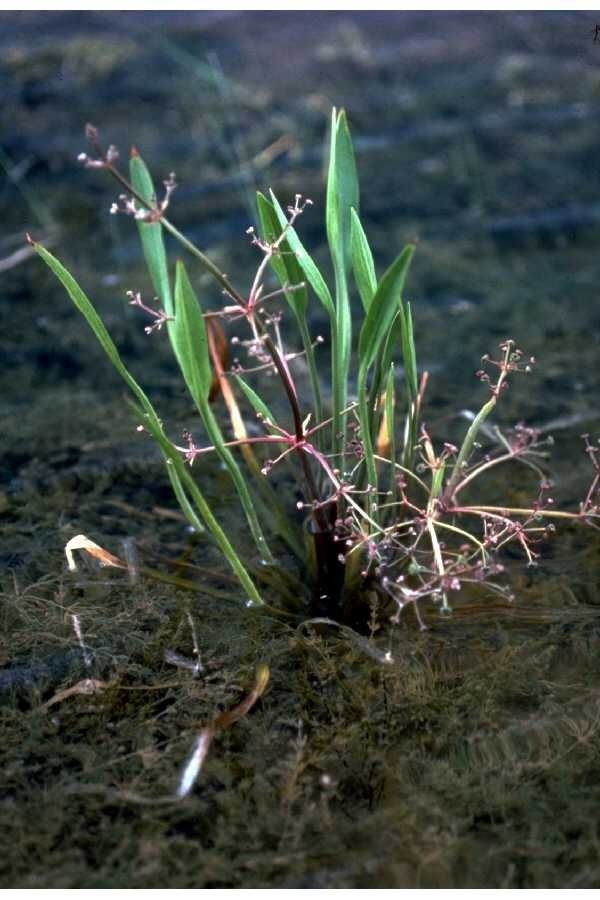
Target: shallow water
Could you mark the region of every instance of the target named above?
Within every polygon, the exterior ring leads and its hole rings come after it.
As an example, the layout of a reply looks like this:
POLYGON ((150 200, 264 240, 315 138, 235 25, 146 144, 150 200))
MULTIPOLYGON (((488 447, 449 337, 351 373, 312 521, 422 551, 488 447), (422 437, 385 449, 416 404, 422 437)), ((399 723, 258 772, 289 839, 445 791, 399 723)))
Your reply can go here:
MULTIPOLYGON (((509 610, 469 597, 449 622, 429 614, 430 631, 420 636, 409 615, 390 636, 384 623, 372 640, 385 649, 391 639, 395 665, 383 666, 347 639, 299 634, 288 625, 239 610, 217 554, 202 544, 190 547, 187 561, 203 565, 203 593, 91 572, 73 581, 63 572, 62 546, 73 534, 84 532, 119 552, 121 539, 135 537, 141 557, 168 571, 155 555, 181 556, 187 544, 160 461, 136 433, 119 384, 76 313, 41 263, 28 259, 3 271, 1 429, 6 459, 0 486, 4 633, 0 653, 6 671, 70 652, 77 646, 69 615, 80 615, 99 675, 112 683, 106 694, 70 698, 49 713, 41 705, 86 673, 76 666, 26 683, 2 706, 6 819, 16 831, 15 853, 3 861, 3 884, 22 887, 210 886, 399 887, 593 887, 600 883, 597 832, 599 541, 569 529, 547 549, 539 572, 512 561, 517 606, 509 610), (171 790, 197 727, 242 697, 263 657, 272 665, 271 690, 248 718, 218 739, 196 793, 174 809, 131 807, 106 791, 126 789, 154 797, 171 790), (196 683, 163 663, 165 646, 190 655, 186 611, 198 619, 202 648, 214 666, 209 678, 196 683)), ((191 414, 164 342, 148 340, 123 294, 146 284, 130 222, 106 215, 115 191, 101 176, 75 165, 89 119, 124 152, 135 142, 157 175, 177 171, 173 219, 208 249, 234 280, 244 284, 254 256, 245 236, 253 188, 273 186, 282 198, 301 190, 316 202, 302 224, 305 242, 324 264, 322 149, 331 104, 346 105, 356 140, 365 220, 381 271, 409 238, 420 242, 410 281, 421 362, 433 371, 426 421, 445 437, 464 424, 451 416, 480 402, 479 357, 509 335, 540 361, 528 382, 515 383, 499 411, 498 422, 559 423, 552 465, 558 501, 575 506, 588 479, 579 434, 597 429, 600 317, 598 302, 600 45, 593 40, 594 14, 202 14, 21 13, 1 15, 0 66, 3 229, 0 258, 20 249, 24 231, 47 238, 95 299, 117 343, 152 397, 186 428, 191 414)), ((229 496, 225 480, 213 466, 204 480, 217 498, 229 496)), ((235 504, 224 502, 223 516, 237 530, 235 504)), ((201 278, 208 306, 219 303, 218 293, 201 278)), ((181 580, 200 577, 182 565, 174 572, 181 580)))

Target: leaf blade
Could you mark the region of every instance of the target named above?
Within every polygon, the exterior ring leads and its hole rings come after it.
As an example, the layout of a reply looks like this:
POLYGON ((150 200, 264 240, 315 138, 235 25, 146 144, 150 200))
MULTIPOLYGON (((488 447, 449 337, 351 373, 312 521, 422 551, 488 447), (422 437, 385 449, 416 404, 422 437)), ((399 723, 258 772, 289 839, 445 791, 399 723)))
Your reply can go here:
MULTIPOLYGON (((331 320, 335 318, 335 310, 333 299, 325 281, 318 268, 302 244, 294 228, 289 228, 288 233, 288 243, 291 249, 295 254, 302 271, 317 297, 326 310, 331 320)), ((282 228, 287 225, 287 218, 272 189, 270 195, 279 223, 282 228)))
POLYGON ((370 305, 359 336, 359 366, 369 369, 372 364, 397 310, 401 303, 401 296, 407 273, 414 251, 414 245, 407 245, 390 266, 382 278, 370 305))
POLYGON ((352 267, 356 284, 365 311, 366 313, 377 290, 377 280, 372 253, 365 233, 356 210, 352 207, 350 213, 351 218, 350 237, 352 267))
MULTIPOLYGON (((280 253, 276 254, 271 257, 270 263, 278 278, 282 287, 288 285, 294 287, 294 291, 285 291, 286 300, 297 317, 305 315, 308 304, 308 292, 306 286, 300 288, 296 287, 304 281, 302 269, 292 250, 288 241, 284 240, 280 246, 280 253)), ((281 235, 283 229, 273 205, 261 192, 257 192, 256 196, 259 219, 263 239, 270 243, 274 243, 281 235)))
MULTIPOLYGON (((139 220, 137 224, 143 252, 153 285, 167 316, 173 316, 174 311, 162 225, 158 222, 149 223, 139 220)), ((152 178, 148 169, 142 158, 137 152, 132 152, 130 160, 130 174, 132 186, 148 205, 152 206, 156 200, 156 195, 152 178)))
POLYGON ((176 267, 175 294, 175 320, 172 330, 172 340, 173 348, 189 391, 198 408, 207 404, 212 384, 212 371, 206 327, 197 295, 192 286, 183 262, 178 261, 176 267))

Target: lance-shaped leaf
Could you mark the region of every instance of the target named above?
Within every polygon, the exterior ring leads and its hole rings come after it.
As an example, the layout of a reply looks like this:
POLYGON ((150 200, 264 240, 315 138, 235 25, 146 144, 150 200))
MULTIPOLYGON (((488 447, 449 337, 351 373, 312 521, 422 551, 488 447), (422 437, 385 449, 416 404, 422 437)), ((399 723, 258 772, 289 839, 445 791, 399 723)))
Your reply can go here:
POLYGON ((251 600, 261 606, 264 602, 246 569, 230 541, 218 522, 191 474, 190 470, 173 444, 167 439, 159 423, 147 417, 145 426, 160 446, 169 464, 173 468, 178 479, 197 507, 209 530, 251 600))
POLYGON ((401 296, 407 273, 414 251, 414 245, 407 245, 391 265, 383 276, 371 303, 361 330, 359 338, 359 365, 361 370, 366 372, 371 366, 388 331, 401 303, 401 296))
MULTIPOLYGON (((302 244, 294 228, 289 228, 287 234, 287 242, 294 253, 306 279, 329 315, 331 321, 335 321, 335 309, 332 297, 325 281, 318 268, 302 244)), ((271 200, 281 227, 285 227, 288 222, 286 215, 273 192, 270 191, 271 200)))
POLYGON ((409 302, 401 304, 399 311, 400 331, 400 339, 405 379, 407 391, 407 404, 404 433, 404 445, 402 455, 402 462, 404 466, 412 469, 419 428, 419 405, 417 400, 419 388, 411 308, 409 302))
MULTIPOLYGON (((139 220, 138 227, 144 255, 154 288, 168 317, 174 315, 172 293, 169 279, 167 259, 164 243, 162 225, 158 222, 149 223, 139 220)), ((150 207, 156 203, 156 194, 151 176, 143 160, 134 148, 131 155, 130 164, 130 175, 133 188, 144 200, 150 207)))
POLYGON ((350 212, 350 221, 351 225, 350 238, 352 267, 356 283, 363 305, 365 312, 367 312, 377 288, 377 282, 375 268, 372 253, 365 233, 356 211, 353 207, 350 212))
POLYGON ((341 110, 338 114, 334 108, 332 112, 329 167, 327 187, 327 200, 326 223, 331 252, 334 264, 344 270, 348 268, 350 248, 350 211, 353 207, 357 212, 359 208, 359 187, 354 153, 345 111, 341 110))
MULTIPOLYGON (((294 287, 294 290, 285 292, 286 300, 297 317, 305 315, 308 302, 308 292, 305 286, 297 287, 305 282, 302 269, 286 239, 280 244, 279 253, 272 255, 270 262, 283 288, 287 285, 294 287)), ((276 213, 273 205, 261 192, 257 192, 256 198, 262 236, 268 243, 273 243, 279 239, 283 230, 276 213)))
POLYGON ((336 328, 332 338, 333 445, 338 452, 342 449, 343 416, 342 411, 346 406, 347 388, 352 339, 352 321, 347 280, 350 257, 350 210, 359 208, 359 189, 354 154, 346 117, 344 110, 337 113, 335 108, 332 112, 326 210, 326 228, 335 277, 336 293, 335 307, 336 315, 336 328))
POLYGON ((236 382, 254 409, 256 413, 261 416, 265 425, 268 423, 277 424, 276 420, 268 407, 256 392, 238 375, 236 375, 236 382))
POLYGON ((402 319, 401 339, 403 362, 408 391, 412 400, 416 399, 418 392, 418 378, 416 358, 416 351, 414 337, 411 307, 409 302, 401 305, 400 311, 402 319))
MULTIPOLYGON (((296 318, 307 360, 313 394, 315 420, 319 422, 323 420, 320 381, 307 321, 308 291, 305 285, 304 287, 285 291, 286 299, 296 318)), ((280 246, 280 253, 271 257, 271 264, 282 286, 296 286, 305 282, 303 271, 287 240, 284 240, 280 246)), ((262 193, 257 192, 257 206, 263 239, 273 243, 282 234, 282 228, 274 206, 262 193)), ((318 444, 321 436, 319 431, 317 438, 318 444)))
POLYGON ((375 408, 389 370, 390 365, 393 361, 401 345, 402 325, 402 305, 400 305, 391 323, 380 350, 375 359, 370 380, 369 399, 370 409, 375 408))
POLYGON ((176 269, 175 304, 175 320, 171 337, 174 350, 187 386, 194 401, 199 409, 207 405, 212 382, 212 374, 207 333, 201 308, 182 261, 178 261, 176 269))

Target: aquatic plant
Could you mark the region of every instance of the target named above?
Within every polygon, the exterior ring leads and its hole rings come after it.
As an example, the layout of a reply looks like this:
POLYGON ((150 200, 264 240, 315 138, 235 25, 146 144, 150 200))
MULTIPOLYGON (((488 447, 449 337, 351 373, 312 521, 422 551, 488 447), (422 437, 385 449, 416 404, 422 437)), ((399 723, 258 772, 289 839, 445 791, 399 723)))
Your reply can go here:
POLYGON ((249 603, 265 602, 248 566, 205 498, 195 477, 206 454, 216 454, 229 474, 260 561, 273 566, 278 546, 286 545, 301 561, 311 586, 309 595, 297 599, 312 615, 353 622, 368 615, 369 599, 388 605, 395 620, 406 605, 412 605, 420 622, 419 600, 430 599, 449 612, 449 594, 475 582, 503 592, 509 588, 495 579, 503 570, 499 552, 509 544, 518 544, 529 563, 534 565, 540 544, 558 520, 592 523, 599 516, 600 447, 585 439, 594 474, 590 489, 576 512, 555 510, 542 462, 547 442, 538 431, 521 425, 506 433, 487 423, 512 375, 528 372, 533 364, 509 339, 502 342, 497 357, 484 357, 478 376, 489 395, 457 446, 447 442, 437 448, 422 418, 428 373, 418 371, 410 303, 403 296, 414 245, 405 247, 380 277, 359 214, 359 190, 354 154, 345 112, 332 111, 325 219, 334 278, 332 289, 305 248, 298 233, 298 221, 312 203, 298 193, 290 206, 282 206, 273 192, 257 195, 257 223, 247 231, 260 259, 247 291, 236 288, 213 261, 174 226, 166 214, 176 185, 173 174, 164 183, 164 199, 159 199, 143 158, 132 148, 128 178, 119 170, 117 148, 102 149, 96 128, 86 126, 92 152, 79 157, 85 167, 106 170, 123 189, 111 210, 134 218, 157 301, 148 304, 137 291, 128 293, 129 301, 148 316, 147 334, 165 331, 199 416, 207 444, 199 441, 194 423, 181 440, 173 439, 141 386, 130 373, 89 298, 61 262, 44 247, 32 241, 36 251, 58 277, 133 395, 140 430, 148 432, 160 446, 177 500, 194 530, 209 533, 238 577, 249 603), (537 498, 527 507, 487 505, 463 499, 493 468, 511 461, 528 465, 539 482, 537 498), (167 230, 214 279, 224 296, 222 309, 203 310, 183 260, 170 271, 163 238, 167 230), (270 395, 277 383, 287 405, 287 416, 273 415, 253 375, 270 374, 270 395), (286 504, 270 475, 286 461, 293 475, 299 500, 286 504), (330 340, 310 335, 309 303, 313 297, 326 310, 330 340), (302 396, 294 360, 304 357, 311 389, 310 402, 302 396), (287 307, 302 348, 291 350, 281 322, 287 307), (228 367, 222 348, 227 342, 245 353, 245 360, 228 367), (228 412, 229 426, 219 422, 212 400, 221 394, 228 412), (248 434, 242 401, 260 425, 260 434, 248 434), (354 288, 362 306, 360 324, 350 308, 354 288), (246 334, 226 336, 222 326, 234 324, 246 334), (330 377, 318 355, 330 351, 330 377))

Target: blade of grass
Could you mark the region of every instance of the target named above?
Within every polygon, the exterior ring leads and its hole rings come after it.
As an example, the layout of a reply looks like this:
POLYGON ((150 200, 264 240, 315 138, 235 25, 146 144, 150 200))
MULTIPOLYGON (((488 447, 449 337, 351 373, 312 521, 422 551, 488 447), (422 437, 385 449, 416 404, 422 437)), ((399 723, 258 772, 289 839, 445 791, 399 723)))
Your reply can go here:
POLYGON ((370 306, 359 336, 359 366, 365 370, 371 367, 395 316, 397 311, 401 306, 401 297, 408 270, 414 251, 414 245, 407 245, 390 266, 382 278, 370 306))
POLYGON ((207 331, 201 308, 182 261, 178 261, 176 269, 175 298, 175 319, 172 331, 172 342, 174 351, 189 391, 201 414, 203 409, 207 405, 212 382, 212 370, 210 360, 207 331))

